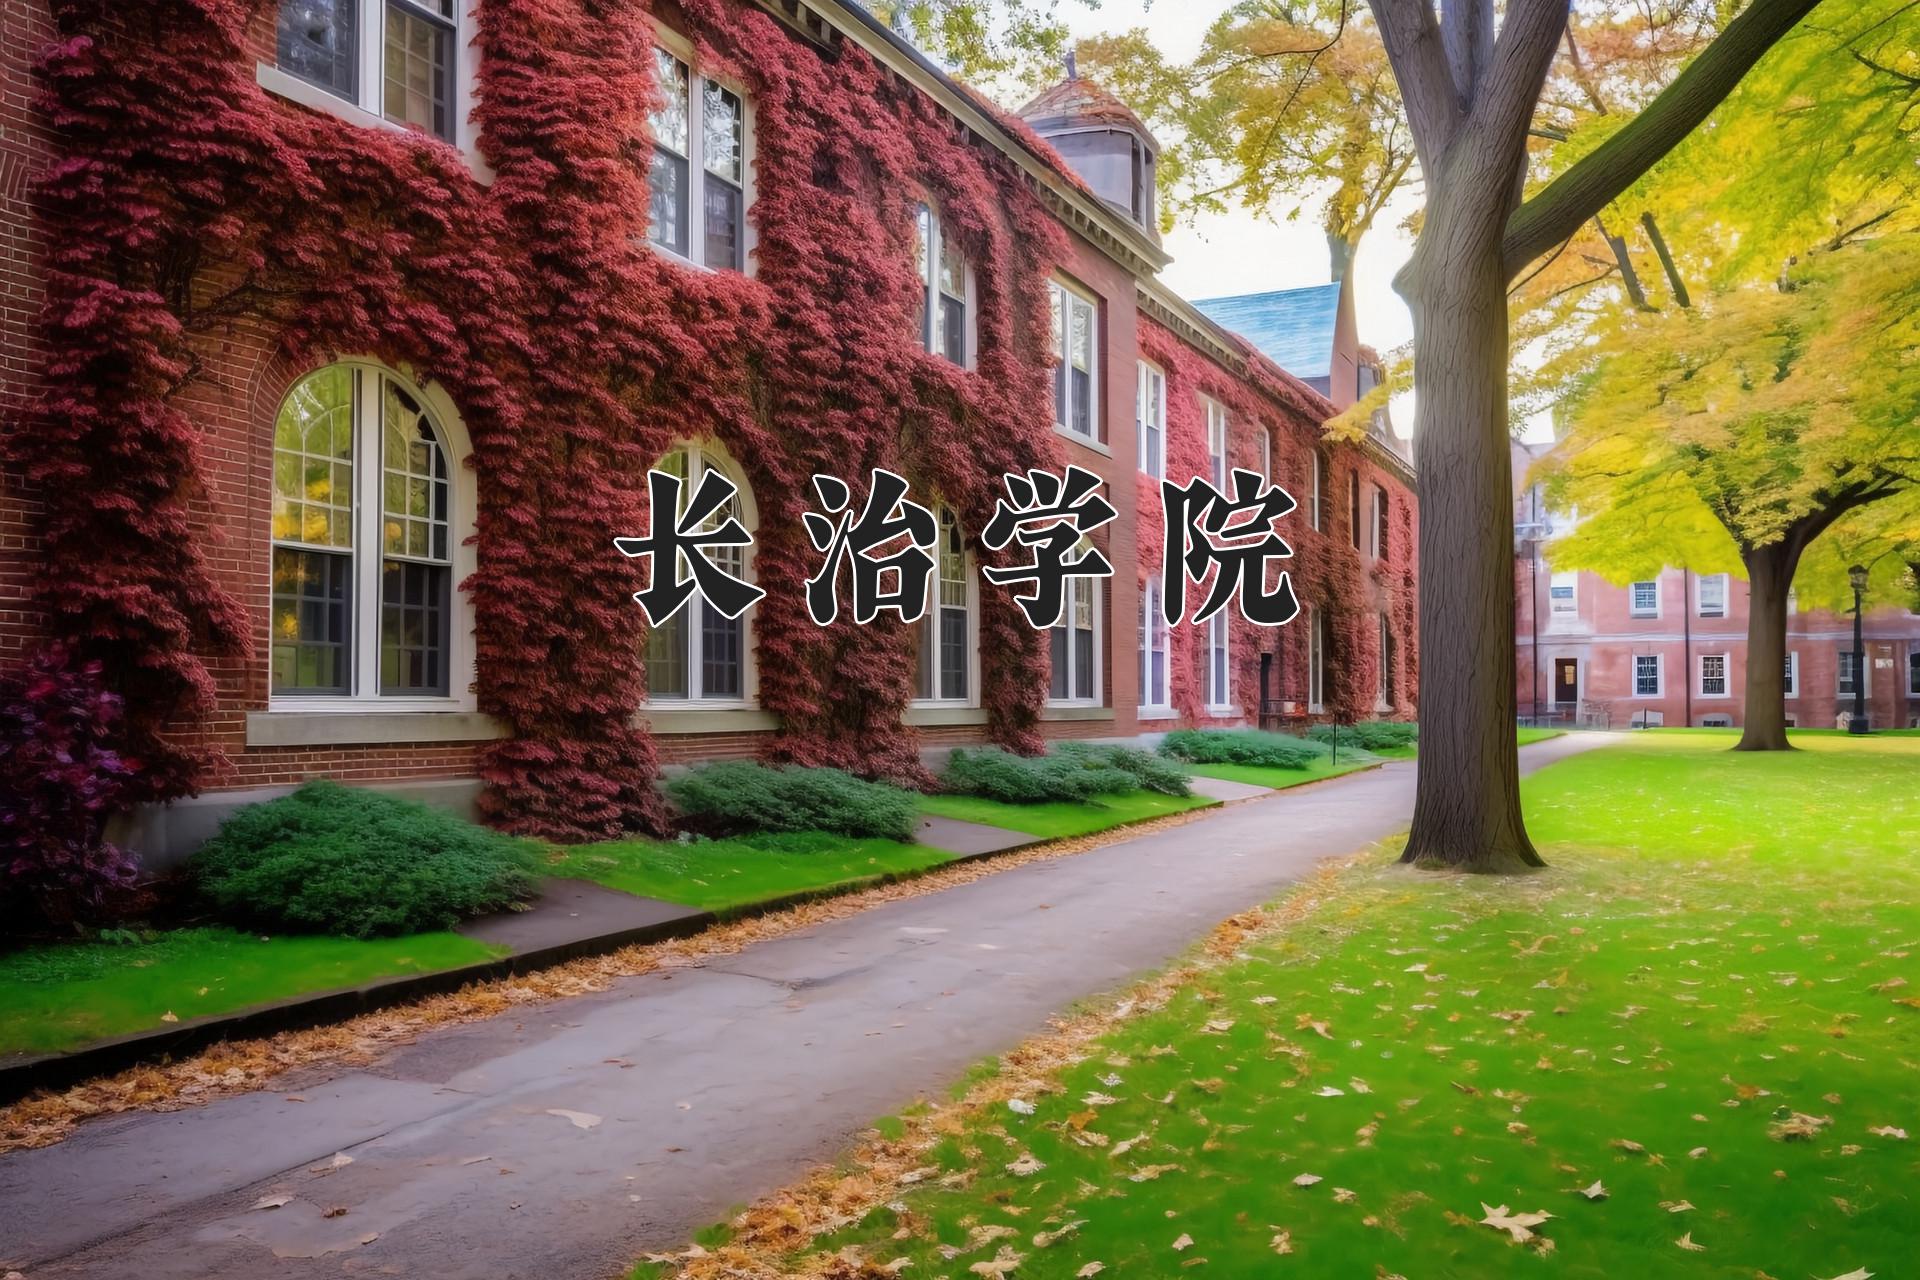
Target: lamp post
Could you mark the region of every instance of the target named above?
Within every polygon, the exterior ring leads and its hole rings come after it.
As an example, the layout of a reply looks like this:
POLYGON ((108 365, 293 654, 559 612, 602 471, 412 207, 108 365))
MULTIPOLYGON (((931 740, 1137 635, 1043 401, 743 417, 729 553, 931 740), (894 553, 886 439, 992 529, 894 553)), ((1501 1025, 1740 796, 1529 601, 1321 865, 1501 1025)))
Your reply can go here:
POLYGON ((1847 571, 1853 594, 1854 641, 1853 652, 1855 667, 1853 674, 1853 709, 1848 728, 1850 734, 1865 734, 1869 730, 1865 706, 1865 676, 1862 597, 1868 578, 1868 571, 1864 566, 1854 565, 1847 571))

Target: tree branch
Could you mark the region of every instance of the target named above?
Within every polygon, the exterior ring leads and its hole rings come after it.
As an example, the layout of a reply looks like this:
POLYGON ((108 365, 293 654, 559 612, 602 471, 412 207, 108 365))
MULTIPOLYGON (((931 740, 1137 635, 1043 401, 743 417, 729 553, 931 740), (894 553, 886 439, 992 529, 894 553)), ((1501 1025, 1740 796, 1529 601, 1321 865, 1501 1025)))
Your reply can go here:
POLYGON ((1423 172, 1431 173, 1465 115, 1452 90, 1452 81, 1439 30, 1427 0, 1368 0, 1401 91, 1423 172))
POLYGON ((1574 231, 1644 173, 1708 117, 1759 59, 1816 6, 1819 0, 1753 0, 1644 111, 1594 151, 1581 159, 1519 208, 1509 220, 1502 252, 1511 275, 1574 231))

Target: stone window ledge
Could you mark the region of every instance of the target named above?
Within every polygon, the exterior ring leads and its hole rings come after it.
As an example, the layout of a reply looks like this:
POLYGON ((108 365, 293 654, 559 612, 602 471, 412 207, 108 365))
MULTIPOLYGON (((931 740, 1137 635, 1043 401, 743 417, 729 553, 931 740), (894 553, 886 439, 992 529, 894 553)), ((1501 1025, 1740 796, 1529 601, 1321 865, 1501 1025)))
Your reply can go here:
POLYGON ((487 715, 469 711, 386 711, 372 710, 306 711, 269 710, 246 713, 246 746, 251 747, 301 747, 380 744, 445 743, 489 741, 507 736, 504 727, 487 715))

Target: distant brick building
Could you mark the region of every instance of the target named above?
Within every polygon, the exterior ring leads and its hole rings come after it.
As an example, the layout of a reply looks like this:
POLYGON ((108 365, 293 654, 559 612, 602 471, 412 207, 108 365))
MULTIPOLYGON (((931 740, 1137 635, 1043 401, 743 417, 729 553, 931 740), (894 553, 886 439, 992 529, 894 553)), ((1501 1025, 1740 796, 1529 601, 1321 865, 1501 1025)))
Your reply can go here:
MULTIPOLYGON (((1740 577, 1666 568, 1654 579, 1615 586, 1596 573, 1555 569, 1548 544, 1570 527, 1566 515, 1547 510, 1539 486, 1525 484, 1527 471, 1542 450, 1517 443, 1513 448, 1517 533, 1515 559, 1518 706, 1521 716, 1548 723, 1585 723, 1614 728, 1674 726, 1739 726, 1743 722, 1749 587, 1740 577)), ((1786 718, 1788 726, 1833 728, 1851 714, 1854 693, 1852 616, 1794 609, 1790 599, 1787 623, 1786 718)), ((1867 710, 1870 728, 1920 727, 1920 614, 1894 609, 1869 611, 1864 622, 1867 710)))

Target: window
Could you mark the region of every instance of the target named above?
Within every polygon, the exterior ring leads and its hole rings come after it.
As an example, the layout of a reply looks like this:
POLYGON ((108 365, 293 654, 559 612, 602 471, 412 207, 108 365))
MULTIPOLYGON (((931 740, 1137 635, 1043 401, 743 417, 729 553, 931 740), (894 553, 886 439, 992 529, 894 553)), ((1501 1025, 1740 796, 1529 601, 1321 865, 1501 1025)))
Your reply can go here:
POLYGON ((1258 428, 1258 438, 1260 469, 1260 474, 1264 482, 1271 483, 1272 473, 1271 434, 1265 427, 1258 428))
POLYGON ((1161 606, 1160 582, 1149 580, 1140 593, 1139 647, 1140 655, 1140 702, 1143 710, 1164 711, 1170 707, 1168 683, 1168 629, 1161 606))
POLYGON ((1233 704, 1229 655, 1229 619, 1227 610, 1223 609, 1208 620, 1206 701, 1209 708, 1216 711, 1230 710, 1233 704))
POLYGON ((1578 612, 1577 590, 1578 572, 1554 572, 1551 577, 1549 586, 1550 614, 1554 618, 1575 616, 1578 612))
POLYGON ((1711 714, 1701 717, 1701 726, 1712 728, 1732 728, 1732 718, 1726 714, 1711 714))
POLYGON ((1634 655, 1634 697, 1656 697, 1662 696, 1662 661, 1660 655, 1634 655))
POLYGON ((1313 714, 1324 711, 1326 683, 1326 665, 1328 644, 1326 615, 1323 611, 1315 609, 1312 616, 1312 623, 1309 633, 1309 709, 1313 714))
POLYGON ((1138 448, 1138 466, 1141 471, 1157 479, 1165 479, 1165 435, 1166 421, 1165 380, 1163 372, 1155 366, 1141 361, 1138 368, 1137 405, 1136 413, 1138 448))
POLYGON ((1728 654, 1702 654, 1699 660, 1700 683, 1699 692, 1701 697, 1723 697, 1729 694, 1728 654))
POLYGON ((1909 667, 1909 694, 1913 696, 1920 696, 1920 648, 1914 648, 1909 651, 1908 663, 1909 667))
POLYGON ((270 670, 273 695, 335 699, 449 698, 454 692, 455 475, 445 438, 415 391, 381 369, 339 363, 302 378, 284 400, 275 423, 273 465, 270 670))
POLYGON ((460 12, 455 0, 280 0, 275 31, 275 66, 281 72, 403 128, 415 129, 450 142, 456 140, 455 89, 460 12))
POLYGON ((1378 615, 1378 656, 1377 704, 1381 710, 1390 709, 1394 703, 1394 643, 1387 616, 1384 612, 1378 615))
POLYGON ((1783 689, 1783 697, 1788 698, 1796 698, 1798 691, 1798 652, 1789 652, 1785 659, 1783 676, 1784 680, 1783 689))
MULTIPOLYGON (((1061 618, 1050 631, 1051 673, 1049 699, 1056 703, 1096 704, 1100 696, 1100 683, 1098 677, 1099 579, 1075 577, 1067 580, 1061 618)), ((1091 543, 1083 537, 1074 554, 1076 558, 1091 549, 1091 543)))
POLYGON ((1797 727, 1797 715, 1788 712, 1783 718, 1785 727, 1789 728, 1793 728, 1797 727))
MULTIPOLYGON (((1860 655, 1851 649, 1843 648, 1837 652, 1837 693, 1850 697, 1855 693, 1855 672, 1860 670, 1858 659, 1860 655)), ((1863 692, 1870 692, 1870 678, 1863 681, 1862 686, 1863 692)))
POLYGON ((746 258, 746 197, 747 137, 745 104, 738 92, 696 73, 685 60, 656 45, 654 52, 658 90, 664 100, 648 121, 653 144, 649 173, 650 211, 649 239, 658 247, 688 261, 716 269, 744 270, 746 258))
POLYGON ((1097 407, 1098 387, 1098 314, 1095 302, 1057 280, 1050 283, 1053 353, 1057 362, 1055 369, 1055 396, 1056 426, 1091 441, 1101 436, 1097 407))
POLYGON ((1664 722, 1664 712, 1652 710, 1636 710, 1630 718, 1630 727, 1635 729, 1656 728, 1663 726, 1664 722))
POLYGON ((1202 397, 1206 422, 1210 471, 1210 481, 1215 489, 1227 494, 1228 460, 1228 420, 1226 408, 1211 399, 1202 397))
POLYGON ((1356 551, 1362 548, 1362 527, 1360 519, 1360 498, 1361 484, 1358 470, 1350 471, 1349 498, 1349 520, 1351 545, 1356 551))
POLYGON ((1327 461, 1324 453, 1316 449, 1312 461, 1312 500, 1310 510, 1311 527, 1316 531, 1325 531, 1325 496, 1328 485, 1327 472, 1327 461))
POLYGON ((1390 540, 1389 529, 1389 519, 1390 515, 1389 497, 1384 487, 1373 486, 1373 538, 1372 555, 1376 558, 1385 558, 1389 553, 1390 540))
POLYGON ((1721 618, 1727 615, 1728 575, 1724 574, 1704 575, 1699 579, 1699 589, 1697 613, 1700 618, 1721 618))
POLYGON ((969 316, 970 270, 956 240, 931 206, 921 203, 916 211, 916 262, 922 290, 922 346, 927 350, 965 368, 969 363, 969 316))
POLYGON ((953 510, 943 505, 936 507, 939 532, 932 600, 919 626, 917 698, 923 702, 967 703, 971 696, 975 596, 970 561, 962 533, 953 510))
MULTIPOLYGON (((748 612, 730 620, 708 606, 697 592, 673 618, 648 632, 644 650, 649 702, 745 702, 749 691, 748 612)), ((682 478, 680 505, 683 512, 708 471, 722 471, 738 488, 730 502, 713 513, 700 528, 713 531, 735 518, 751 533, 757 526, 746 481, 711 445, 690 443, 670 451, 654 468, 682 478)), ((751 547, 708 547, 699 552, 723 572, 751 582, 751 547)))
POLYGON ((1637 618, 1655 618, 1659 617, 1658 582, 1654 581, 1635 581, 1630 586, 1630 616, 1637 618))

